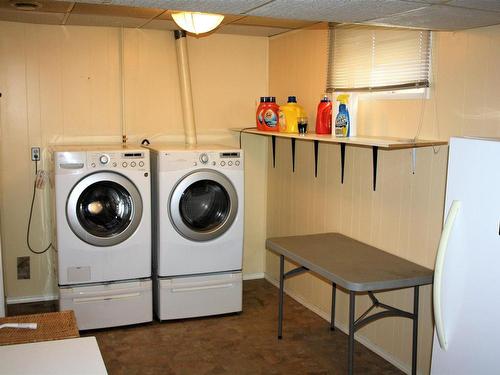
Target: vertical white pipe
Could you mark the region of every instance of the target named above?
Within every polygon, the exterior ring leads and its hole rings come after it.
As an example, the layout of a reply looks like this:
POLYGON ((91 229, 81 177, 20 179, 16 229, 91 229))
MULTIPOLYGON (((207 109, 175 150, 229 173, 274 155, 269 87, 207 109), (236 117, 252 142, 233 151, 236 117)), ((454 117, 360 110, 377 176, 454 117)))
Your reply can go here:
POLYGON ((179 76, 180 89, 185 135, 185 142, 189 145, 193 145, 197 143, 196 130, 194 117, 193 100, 192 98, 191 83, 188 54, 187 51, 186 32, 179 30, 174 31, 176 47, 179 76))
POLYGON ((120 103, 120 110, 121 114, 120 121, 121 119, 122 140, 122 144, 125 145, 127 141, 127 130, 126 126, 125 105, 125 87, 124 64, 124 28, 122 27, 120 28, 119 43, 119 64, 120 86, 120 96, 121 94, 120 103))

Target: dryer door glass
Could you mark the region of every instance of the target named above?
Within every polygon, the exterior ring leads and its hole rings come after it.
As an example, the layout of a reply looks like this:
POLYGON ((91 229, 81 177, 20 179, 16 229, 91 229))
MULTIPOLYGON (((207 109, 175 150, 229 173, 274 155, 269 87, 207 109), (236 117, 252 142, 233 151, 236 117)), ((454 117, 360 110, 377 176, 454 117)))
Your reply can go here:
POLYGON ((190 173, 181 178, 169 196, 169 216, 172 223, 177 232, 187 239, 199 242, 211 240, 221 236, 228 230, 237 218, 238 206, 238 195, 231 181, 224 175, 218 171, 202 169, 190 173))
POLYGON ((93 184, 86 188, 80 196, 77 205, 77 217, 82 227, 91 234, 98 237, 109 237, 122 233, 130 223, 132 216, 132 199, 130 195, 123 186, 111 181, 102 181, 93 184))
POLYGON ((77 237, 86 243, 96 246, 110 246, 118 244, 126 240, 135 232, 141 221, 143 208, 140 194, 136 186, 127 178, 120 174, 106 171, 92 174, 85 177, 74 186, 67 200, 66 213, 69 226, 77 237))
POLYGON ((228 193, 221 184, 211 180, 201 180, 190 185, 184 192, 180 200, 179 207, 183 222, 190 228, 196 231, 210 231, 220 226, 227 219, 230 209, 230 201, 228 193))

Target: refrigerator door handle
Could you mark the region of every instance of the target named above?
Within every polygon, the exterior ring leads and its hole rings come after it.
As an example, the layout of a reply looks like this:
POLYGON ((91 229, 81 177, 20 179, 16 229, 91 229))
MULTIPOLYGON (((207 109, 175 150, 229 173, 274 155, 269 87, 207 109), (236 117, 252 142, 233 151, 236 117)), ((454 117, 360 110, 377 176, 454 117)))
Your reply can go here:
POLYGON ((443 350, 447 350, 448 346, 444 329, 441 301, 442 274, 448 246, 448 241, 454 225, 455 220, 461 206, 461 202, 455 199, 452 203, 445 222, 442 233, 437 253, 435 268, 434 273, 433 294, 434 316, 437 335, 440 346, 443 350))

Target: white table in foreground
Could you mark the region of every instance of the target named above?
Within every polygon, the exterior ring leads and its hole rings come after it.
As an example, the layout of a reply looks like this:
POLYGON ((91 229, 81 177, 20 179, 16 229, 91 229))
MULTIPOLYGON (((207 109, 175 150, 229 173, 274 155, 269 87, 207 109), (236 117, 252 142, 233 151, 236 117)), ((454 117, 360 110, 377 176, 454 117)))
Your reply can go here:
POLYGON ((68 339, 24 344, 10 345, 0 347, 0 373, 12 375, 19 374, 27 375, 34 374, 41 375, 45 374, 56 375, 65 375, 69 374, 76 375, 106 375, 107 372, 95 337, 84 337, 82 338, 68 339))

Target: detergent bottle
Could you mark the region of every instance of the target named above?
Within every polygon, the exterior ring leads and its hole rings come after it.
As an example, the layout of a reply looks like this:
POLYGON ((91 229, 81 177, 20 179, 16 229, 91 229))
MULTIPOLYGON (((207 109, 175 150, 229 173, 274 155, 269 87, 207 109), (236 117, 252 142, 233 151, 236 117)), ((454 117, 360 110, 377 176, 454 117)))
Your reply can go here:
POLYGON ((279 106, 276 102, 276 97, 268 97, 269 101, 268 101, 267 105, 264 105, 263 117, 264 123, 264 131, 279 131, 279 106))
POLYGON ((289 96, 286 104, 279 107, 279 131, 287 133, 298 133, 298 126, 297 117, 306 117, 306 113, 302 107, 297 104, 297 100, 295 96, 289 96))
POLYGON ((342 94, 337 97, 337 101, 340 101, 339 110, 335 120, 335 137, 349 137, 350 123, 349 112, 347 106, 349 98, 349 94, 342 94))
POLYGON ((279 107, 276 103, 276 97, 261 97, 260 103, 257 109, 257 129, 264 131, 279 131, 279 107))
POLYGON ((268 98, 269 97, 260 97, 260 102, 257 108, 256 113, 256 123, 258 130, 264 130, 264 126, 263 113, 263 107, 266 102, 267 102, 268 98))
POLYGON ((316 134, 331 134, 332 130, 332 103, 328 96, 324 95, 317 107, 316 126, 315 130, 316 134))

